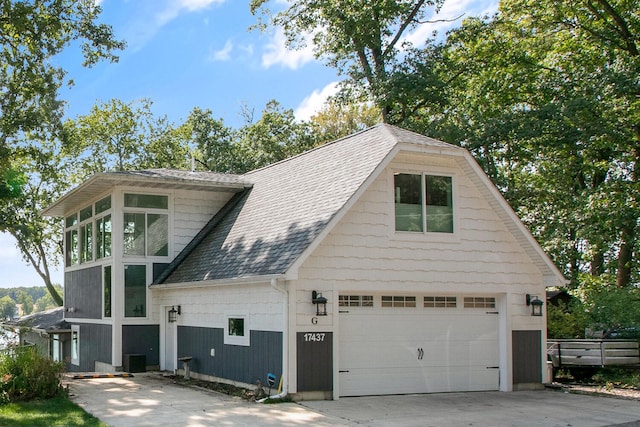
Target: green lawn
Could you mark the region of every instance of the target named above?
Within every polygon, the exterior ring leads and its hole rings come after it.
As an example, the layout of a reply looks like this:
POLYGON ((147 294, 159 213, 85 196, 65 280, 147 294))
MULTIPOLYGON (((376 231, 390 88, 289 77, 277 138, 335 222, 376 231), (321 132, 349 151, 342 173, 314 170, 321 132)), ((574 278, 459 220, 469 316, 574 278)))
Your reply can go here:
POLYGON ((100 427, 108 427, 107 424, 103 423, 72 402, 66 397, 62 396, 57 398, 19 403, 0 404, 0 427, 18 427, 22 426, 26 427, 73 426, 100 427))

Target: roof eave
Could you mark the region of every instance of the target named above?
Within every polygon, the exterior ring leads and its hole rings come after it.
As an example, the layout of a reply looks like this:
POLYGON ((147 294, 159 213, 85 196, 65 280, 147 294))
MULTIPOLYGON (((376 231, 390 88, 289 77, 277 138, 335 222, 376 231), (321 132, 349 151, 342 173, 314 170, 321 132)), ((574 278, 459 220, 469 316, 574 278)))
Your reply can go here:
POLYGON ((135 175, 128 175, 101 173, 93 176, 61 197, 53 203, 41 211, 41 216, 61 217, 70 211, 85 205, 88 200, 93 198, 99 194, 105 193, 117 186, 133 186, 170 189, 177 188, 200 190, 212 190, 237 193, 253 185, 248 182, 232 182, 193 180, 182 179, 173 177, 154 177, 135 175))

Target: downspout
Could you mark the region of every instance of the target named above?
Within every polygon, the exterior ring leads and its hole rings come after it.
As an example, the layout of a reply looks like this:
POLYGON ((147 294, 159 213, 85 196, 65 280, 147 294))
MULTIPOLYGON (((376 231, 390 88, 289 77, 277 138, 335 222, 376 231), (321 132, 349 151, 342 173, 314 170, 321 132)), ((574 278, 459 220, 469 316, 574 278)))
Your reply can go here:
POLYGON ((278 287, 277 279, 273 278, 270 282, 271 287, 280 292, 284 295, 283 304, 283 350, 282 373, 281 375, 282 379, 282 391, 278 394, 261 399, 256 402, 262 403, 268 399, 280 399, 286 397, 288 393, 288 377, 286 375, 288 364, 288 357, 289 353, 288 348, 288 339, 289 333, 288 329, 289 323, 289 294, 285 287, 278 287))

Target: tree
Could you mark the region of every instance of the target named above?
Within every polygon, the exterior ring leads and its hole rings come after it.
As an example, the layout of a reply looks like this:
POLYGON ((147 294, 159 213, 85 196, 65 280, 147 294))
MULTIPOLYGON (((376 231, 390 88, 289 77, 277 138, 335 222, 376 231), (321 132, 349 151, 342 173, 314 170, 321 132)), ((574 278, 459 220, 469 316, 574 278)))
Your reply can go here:
POLYGON ((316 143, 308 123, 296 121, 293 110, 289 109, 283 109, 277 101, 271 99, 263 110, 260 119, 255 122, 248 122, 238 130, 238 140, 234 145, 236 160, 241 162, 236 172, 242 173, 280 161, 314 147, 316 143))
POLYGON ((147 99, 135 102, 125 103, 117 99, 113 99, 107 102, 94 105, 88 115, 79 116, 74 120, 70 119, 65 122, 65 144, 62 152, 80 164, 78 171, 82 179, 92 174, 109 171, 120 171, 162 167, 187 168, 189 148, 184 142, 184 135, 180 135, 165 117, 156 118, 151 110, 152 102, 147 99))
POLYGON ((17 307, 14 301, 8 296, 3 296, 5 297, 0 298, 0 319, 5 320, 13 318, 16 314, 17 310, 17 307))
POLYGON ((617 276, 617 285, 624 288, 637 279, 638 264, 635 258, 638 211, 637 149, 640 141, 638 130, 640 103, 637 78, 640 64, 635 47, 640 33, 637 15, 639 2, 572 1, 565 4, 514 0, 501 3, 499 14, 491 19, 472 19, 450 34, 443 55, 446 75, 457 76, 446 88, 448 100, 441 129, 448 139, 469 148, 555 261, 577 286, 584 271, 596 276, 607 273, 617 276))
POLYGON ((311 125, 316 143, 323 143, 330 142, 376 125, 382 121, 381 114, 377 108, 368 104, 358 103, 349 103, 345 101, 335 100, 329 100, 321 110, 311 118, 311 125))
MULTIPOLYGON (((33 235, 34 231, 15 217, 11 217, 13 207, 20 205, 15 199, 26 196, 22 189, 30 180, 22 165, 31 162, 41 148, 36 145, 25 144, 25 135, 29 134, 36 139, 52 138, 60 133, 64 102, 58 98, 58 90, 65 81, 65 71, 54 64, 51 59, 72 45, 79 45, 84 59, 83 65, 89 67, 104 59, 117 62, 117 57, 113 52, 124 48, 125 44, 115 39, 110 26, 97 22, 102 9, 93 1, 83 0, 44 0, 32 2, 24 1, 3 0, 0 4, 1 25, 0 30, 0 61, 3 65, 0 73, 0 184, 0 232, 8 232, 20 238, 33 235), (13 205, 6 207, 7 201, 13 205)), ((19 247, 26 258, 35 260, 44 254, 26 252, 28 245, 21 245, 19 240, 19 247)), ((46 272, 46 266, 39 273, 46 272)))
POLYGON ((194 108, 190 114, 186 122, 182 127, 186 136, 195 146, 198 152, 197 160, 206 170, 224 173, 232 173, 240 169, 237 156, 234 151, 234 146, 236 135, 235 131, 231 128, 225 126, 222 119, 215 119, 211 110, 203 110, 199 108, 194 108))
POLYGON ((35 2, 4 0, 0 4, 0 14, 2 21, 0 28, 0 59, 3 65, 0 76, 0 152, 0 176, 4 176, 4 193, 8 188, 15 192, 15 186, 24 181, 12 179, 20 169, 8 161, 17 147, 15 137, 28 132, 54 134, 58 131, 64 103, 58 97, 58 90, 64 81, 65 72, 50 60, 74 42, 79 42, 84 59, 83 65, 92 66, 102 59, 113 61, 119 59, 112 52, 124 48, 124 43, 114 39, 110 26, 97 22, 101 9, 94 1, 80 0, 44 0, 35 2))
POLYGON ((33 312, 34 304, 33 298, 27 293, 23 291, 19 291, 17 297, 16 302, 22 306, 22 311, 25 316, 33 312))
POLYGON ((363 101, 372 100, 381 111, 383 121, 389 123, 395 104, 390 98, 388 90, 389 81, 395 70, 411 53, 410 44, 404 36, 424 24, 432 13, 437 12, 444 0, 407 0, 399 1, 377 0, 301 0, 291 2, 285 10, 273 15, 266 6, 269 0, 252 0, 250 5, 251 13, 269 18, 266 25, 261 19, 258 26, 265 29, 267 24, 277 27, 282 27, 287 38, 287 45, 291 48, 305 47, 306 37, 309 33, 313 34, 313 46, 316 57, 325 59, 326 63, 343 75, 348 75, 350 82, 348 88, 352 98, 362 95, 358 100, 363 101))

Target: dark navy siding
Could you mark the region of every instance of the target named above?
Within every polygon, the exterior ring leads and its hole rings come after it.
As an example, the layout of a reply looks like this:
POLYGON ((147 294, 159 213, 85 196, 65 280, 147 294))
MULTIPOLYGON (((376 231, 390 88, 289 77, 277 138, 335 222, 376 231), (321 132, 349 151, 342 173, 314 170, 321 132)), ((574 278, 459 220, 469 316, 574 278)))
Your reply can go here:
POLYGON ((192 372, 253 384, 259 379, 265 384, 267 383, 267 373, 273 373, 278 379, 282 374, 282 333, 269 331, 251 331, 250 346, 224 345, 224 330, 220 328, 213 328, 178 326, 178 357, 192 356, 193 358, 189 365, 192 372), (211 357, 211 349, 215 349, 215 356, 211 357))
POLYGON ((147 366, 159 365, 159 325, 124 325, 122 328, 122 337, 123 361, 126 354, 141 354, 145 356, 145 361, 147 366))
POLYGON ((74 312, 66 311, 65 318, 102 319, 102 265, 89 268, 68 272, 65 273, 64 299, 66 309, 73 308, 74 312))
POLYGON ((95 371, 95 362, 98 361, 112 365, 112 329, 111 325, 93 324, 89 324, 81 323, 79 327, 80 353, 80 365, 78 366, 69 363, 67 366, 70 372, 91 372, 95 371))

